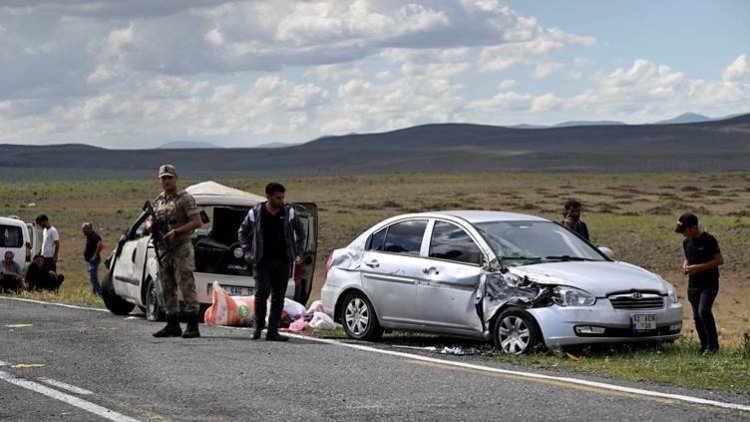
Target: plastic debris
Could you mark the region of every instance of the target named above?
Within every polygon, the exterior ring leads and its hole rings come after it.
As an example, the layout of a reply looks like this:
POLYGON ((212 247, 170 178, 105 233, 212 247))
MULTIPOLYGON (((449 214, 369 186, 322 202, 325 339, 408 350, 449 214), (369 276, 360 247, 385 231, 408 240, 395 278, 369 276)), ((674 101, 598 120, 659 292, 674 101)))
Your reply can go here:
POLYGON ((289 332, 300 332, 305 330, 308 326, 309 325, 307 321, 306 322, 304 318, 300 318, 290 324, 289 328, 289 332))
POLYGON ((17 364, 11 365, 11 368, 16 369, 38 368, 46 366, 44 365, 46 364, 30 364, 21 363, 17 364))
POLYGON ((4 326, 7 328, 28 328, 33 326, 33 324, 9 324, 4 326))
POLYGON ((336 325, 330 316, 322 312, 314 312, 313 317, 309 324, 310 327, 317 329, 332 329, 336 328, 336 325))
MULTIPOLYGON (((254 315, 254 308, 255 296, 231 296, 217 281, 213 281, 212 304, 205 312, 204 317, 204 324, 209 325, 238 326, 248 326, 252 320, 254 315)), ((291 299, 285 298, 282 316, 282 321, 287 321, 291 322, 304 317, 306 310, 303 305, 291 299)))
POLYGON ((450 347, 445 346, 440 352, 442 354, 447 354, 460 356, 473 355, 477 352, 474 348, 464 348, 460 346, 450 347))
POLYGON ((574 361, 576 362, 581 361, 581 358, 572 354, 568 353, 566 353, 566 356, 569 360, 574 361))

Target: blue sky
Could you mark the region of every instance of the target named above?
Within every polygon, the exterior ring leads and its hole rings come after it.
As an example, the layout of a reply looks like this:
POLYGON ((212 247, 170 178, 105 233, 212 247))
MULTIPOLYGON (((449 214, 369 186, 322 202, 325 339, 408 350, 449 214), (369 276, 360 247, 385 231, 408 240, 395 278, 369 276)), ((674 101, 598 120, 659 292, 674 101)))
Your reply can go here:
POLYGON ((497 125, 548 124, 571 120, 617 120, 635 124, 667 119, 688 111, 715 117, 750 112, 750 1, 629 1, 415 0, 411 1, 319 0, 302 1, 146 0, 7 0, 0 10, 0 143, 41 144, 79 142, 113 148, 146 148, 177 140, 205 141, 224 146, 253 146, 270 142, 303 142, 323 135, 387 131, 424 123, 465 122, 497 125))

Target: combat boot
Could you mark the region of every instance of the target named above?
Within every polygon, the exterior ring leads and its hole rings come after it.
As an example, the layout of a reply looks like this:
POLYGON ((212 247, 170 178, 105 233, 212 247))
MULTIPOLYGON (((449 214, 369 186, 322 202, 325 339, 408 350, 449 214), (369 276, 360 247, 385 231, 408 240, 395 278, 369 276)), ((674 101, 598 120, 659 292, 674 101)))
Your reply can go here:
POLYGON ((198 326, 198 314, 189 314, 187 317, 187 325, 185 330, 182 334, 182 338, 196 338, 200 337, 198 326))
POLYGON ((182 336, 182 331, 179 324, 178 315, 167 315, 167 324, 164 328, 157 332, 152 335, 157 338, 170 337, 178 337, 182 336))

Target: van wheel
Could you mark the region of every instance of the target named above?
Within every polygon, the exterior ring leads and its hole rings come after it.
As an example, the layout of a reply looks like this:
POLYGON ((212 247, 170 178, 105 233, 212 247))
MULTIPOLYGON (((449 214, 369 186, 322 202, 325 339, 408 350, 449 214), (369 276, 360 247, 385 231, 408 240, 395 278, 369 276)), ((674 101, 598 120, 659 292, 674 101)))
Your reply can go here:
POLYGON ((111 272, 108 270, 105 275, 101 288, 101 296, 106 308, 112 313, 116 315, 127 315, 135 308, 134 304, 127 301, 115 293, 112 278, 111 272))
POLYGON ((541 331, 538 326, 535 320, 529 313, 522 309, 517 307, 510 307, 500 313, 493 325, 493 336, 495 347, 500 351, 506 354, 513 354, 517 355, 530 353, 539 349, 542 345, 541 331))
POLYGON ((163 309, 159 304, 158 295, 156 288, 156 284, 153 280, 149 278, 148 281, 148 285, 146 295, 146 301, 145 299, 146 309, 145 313, 147 321, 161 321, 165 320, 165 313, 163 309))
POLYGON ((356 291, 347 295, 342 305, 341 311, 343 327, 349 338, 368 341, 377 341, 383 336, 383 329, 380 325, 371 302, 361 293, 356 291))

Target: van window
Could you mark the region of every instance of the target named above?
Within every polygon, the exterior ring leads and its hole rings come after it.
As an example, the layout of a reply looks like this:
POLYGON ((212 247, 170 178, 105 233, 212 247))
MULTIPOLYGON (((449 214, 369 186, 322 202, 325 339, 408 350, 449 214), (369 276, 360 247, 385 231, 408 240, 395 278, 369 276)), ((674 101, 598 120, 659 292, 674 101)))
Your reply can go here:
POLYGON ((21 228, 17 226, 0 225, 0 247, 11 248, 20 248, 24 246, 23 238, 23 234, 21 228))

